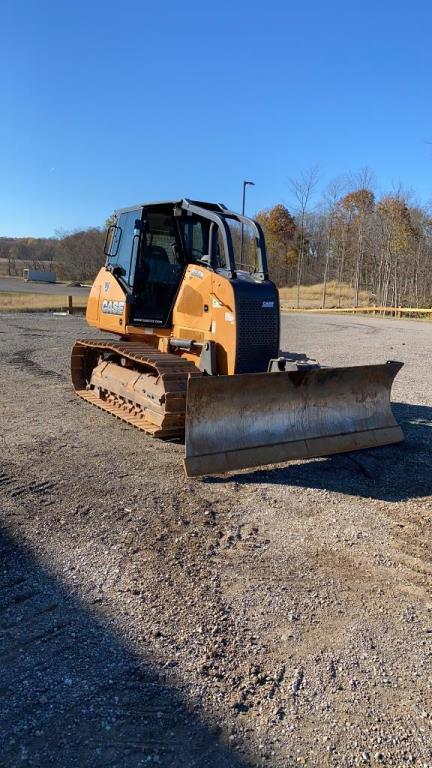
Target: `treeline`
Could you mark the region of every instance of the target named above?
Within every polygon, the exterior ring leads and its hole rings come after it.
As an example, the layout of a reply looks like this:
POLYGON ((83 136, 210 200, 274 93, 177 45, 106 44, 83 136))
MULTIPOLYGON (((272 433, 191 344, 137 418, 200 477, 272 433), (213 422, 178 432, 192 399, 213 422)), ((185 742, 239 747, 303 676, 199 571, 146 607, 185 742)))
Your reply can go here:
POLYGON ((92 281, 104 260, 103 248, 105 237, 105 230, 98 228, 92 228, 87 230, 68 233, 64 233, 54 238, 0 238, 0 261, 2 268, 2 273, 11 276, 22 276, 22 271, 25 266, 36 269, 55 270, 58 279, 80 281, 92 281))
MULTIPOLYGON (((300 307, 302 285, 322 284, 321 305, 329 305, 328 284, 336 285, 336 295, 332 292, 331 305, 339 306, 347 285, 351 287, 354 305, 358 305, 362 291, 368 292, 372 304, 392 306, 406 305, 427 307, 432 305, 432 217, 428 209, 416 203, 402 189, 379 195, 375 193, 372 173, 367 169, 354 176, 343 177, 331 183, 320 196, 316 195, 319 179, 317 169, 312 169, 289 182, 290 205, 279 204, 256 215, 265 232, 271 277, 280 286, 296 287, 297 303, 300 307)), ((54 269, 59 279, 91 281, 104 261, 103 247, 105 235, 104 228, 92 228, 87 230, 61 234, 54 238, 0 238, 0 266, 2 274, 21 275, 23 267, 54 269)))
POLYGON ((432 302, 432 219, 429 210, 411 201, 410 196, 401 190, 376 196, 370 171, 366 169, 356 176, 345 177, 330 184, 316 204, 314 195, 318 179, 317 171, 313 170, 290 182, 290 195, 293 202, 292 211, 282 204, 258 213, 256 217, 265 231, 271 274, 278 286, 297 286, 297 304, 300 305, 300 286, 323 283, 321 305, 326 306, 328 282, 335 282, 340 288, 335 304, 340 304, 342 288, 348 284, 352 288, 354 305, 358 305, 361 290, 369 293, 371 303, 389 306, 430 306, 432 302))

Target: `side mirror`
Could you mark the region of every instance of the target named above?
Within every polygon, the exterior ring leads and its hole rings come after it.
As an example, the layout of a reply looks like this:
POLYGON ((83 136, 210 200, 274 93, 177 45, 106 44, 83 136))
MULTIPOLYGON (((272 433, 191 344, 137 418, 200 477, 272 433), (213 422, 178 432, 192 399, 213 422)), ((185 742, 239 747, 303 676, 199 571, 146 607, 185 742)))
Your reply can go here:
POLYGON ((119 226, 113 224, 109 226, 107 232, 104 247, 104 254, 109 257, 115 257, 117 253, 121 234, 122 230, 119 226))
POLYGON ((122 277, 126 275, 126 271, 123 267, 119 265, 115 265, 112 269, 112 274, 116 277, 122 277))

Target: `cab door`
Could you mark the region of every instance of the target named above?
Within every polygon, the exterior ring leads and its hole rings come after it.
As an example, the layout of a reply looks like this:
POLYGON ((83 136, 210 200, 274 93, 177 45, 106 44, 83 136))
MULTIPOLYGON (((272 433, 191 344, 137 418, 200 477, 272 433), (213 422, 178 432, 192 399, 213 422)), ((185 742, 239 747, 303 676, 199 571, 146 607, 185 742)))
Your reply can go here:
POLYGON ((117 221, 109 248, 109 252, 106 266, 118 279, 128 292, 132 292, 139 242, 139 231, 136 227, 137 220, 141 220, 142 214, 142 208, 136 208, 118 213, 117 221))
POLYGON ((131 309, 131 324, 164 327, 170 327, 172 319, 172 308, 185 270, 185 262, 176 219, 172 210, 144 210, 143 222, 133 288, 133 301, 131 309))

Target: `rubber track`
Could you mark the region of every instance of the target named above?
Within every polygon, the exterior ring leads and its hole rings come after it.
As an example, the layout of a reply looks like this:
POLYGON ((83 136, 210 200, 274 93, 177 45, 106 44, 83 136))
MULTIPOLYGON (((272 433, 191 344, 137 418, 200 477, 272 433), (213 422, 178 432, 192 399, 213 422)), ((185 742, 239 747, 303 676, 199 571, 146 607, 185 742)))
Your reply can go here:
POLYGON ((190 375, 197 376, 202 375, 193 363, 171 353, 162 352, 143 342, 80 339, 76 341, 72 351, 71 362, 71 374, 76 394, 81 398, 121 420, 143 431, 149 435, 161 438, 184 436, 184 417, 186 405, 186 397, 187 381, 190 375), (128 408, 118 398, 108 401, 101 399, 95 391, 87 388, 91 373, 91 351, 96 354, 100 353, 112 353, 129 360, 137 366, 136 370, 141 373, 148 373, 155 377, 155 381, 162 384, 167 401, 175 399, 177 403, 177 416, 184 415, 181 425, 173 425, 154 423, 135 412, 130 413, 128 408))

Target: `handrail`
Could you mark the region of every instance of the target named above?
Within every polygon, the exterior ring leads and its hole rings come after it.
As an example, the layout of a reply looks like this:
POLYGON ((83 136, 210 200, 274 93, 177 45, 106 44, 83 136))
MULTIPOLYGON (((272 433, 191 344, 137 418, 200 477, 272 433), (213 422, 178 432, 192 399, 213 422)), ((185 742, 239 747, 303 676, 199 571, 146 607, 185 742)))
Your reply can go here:
POLYGON ((302 313, 306 312, 315 313, 367 313, 384 315, 389 314, 397 316, 401 316, 404 314, 417 314, 432 315, 432 308, 404 307, 369 306, 353 307, 323 308, 312 308, 308 307, 300 308, 294 308, 286 305, 283 298, 280 303, 281 310, 287 312, 298 312, 302 313))

